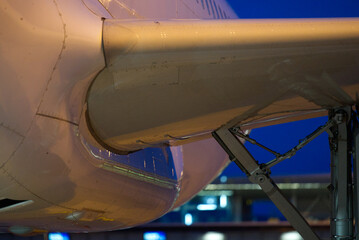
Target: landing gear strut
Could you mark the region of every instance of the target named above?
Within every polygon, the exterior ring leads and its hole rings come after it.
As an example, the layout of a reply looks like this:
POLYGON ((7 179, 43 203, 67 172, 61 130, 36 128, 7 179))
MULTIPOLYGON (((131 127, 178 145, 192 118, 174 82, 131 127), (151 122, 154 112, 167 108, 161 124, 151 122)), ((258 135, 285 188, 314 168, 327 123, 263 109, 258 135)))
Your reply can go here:
POLYGON ((212 133, 213 136, 236 164, 247 176, 251 182, 259 185, 286 218, 305 240, 318 240, 319 238, 296 208, 287 200, 274 182, 270 177, 270 168, 284 160, 289 158, 311 141, 325 131, 329 133, 329 140, 331 152, 331 182, 330 189, 332 197, 331 228, 331 239, 339 240, 354 239, 359 239, 358 233, 359 225, 358 217, 359 211, 358 207, 359 185, 358 173, 359 163, 359 151, 355 151, 359 142, 359 136, 358 123, 356 114, 351 107, 344 107, 329 111, 329 118, 328 122, 309 135, 296 146, 284 154, 280 154, 258 143, 254 140, 243 134, 238 127, 228 126, 224 126, 212 133), (261 164, 258 163, 239 140, 240 137, 267 150, 275 155, 275 159, 267 163, 261 164), (354 228, 354 219, 356 219, 354 228))

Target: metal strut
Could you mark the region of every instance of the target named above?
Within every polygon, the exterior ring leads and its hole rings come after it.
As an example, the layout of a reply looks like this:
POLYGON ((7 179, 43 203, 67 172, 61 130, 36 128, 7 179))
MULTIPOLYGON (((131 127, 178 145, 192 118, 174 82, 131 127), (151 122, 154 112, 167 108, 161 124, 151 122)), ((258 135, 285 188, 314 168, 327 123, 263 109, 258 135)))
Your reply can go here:
MULTIPOLYGON (((331 154, 331 188, 330 188, 332 197, 331 202, 332 202, 331 221, 331 233, 332 239, 344 240, 345 239, 353 239, 353 193, 352 170, 352 156, 353 148, 352 143, 354 134, 352 134, 352 124, 356 117, 352 117, 352 112, 350 107, 342 108, 343 109, 334 110, 329 113, 329 118, 335 121, 336 125, 331 128, 329 134, 330 134, 329 139, 331 154)), ((355 178, 357 174, 355 170, 354 174, 355 178)))
POLYGON ((296 146, 284 154, 280 154, 262 145, 240 132, 238 128, 225 126, 213 132, 212 135, 236 164, 248 177, 251 182, 259 185, 286 218, 305 240, 317 240, 319 238, 296 208, 287 200, 274 182, 270 177, 270 168, 284 160, 290 158, 299 150, 326 130, 330 135, 329 140, 331 148, 331 163, 332 170, 331 179, 332 207, 331 230, 331 238, 336 240, 351 239, 359 239, 358 228, 359 224, 357 219, 356 224, 356 232, 353 231, 353 218, 358 219, 359 209, 356 202, 353 206, 353 199, 359 199, 359 179, 357 176, 357 168, 359 168, 359 153, 355 152, 356 147, 359 143, 359 134, 356 114, 352 114, 351 107, 347 107, 329 111, 329 121, 304 139, 296 146), (275 155, 275 159, 263 164, 258 163, 239 140, 238 137, 242 138, 267 150, 275 155), (351 171, 351 155, 354 151, 354 192, 351 171))

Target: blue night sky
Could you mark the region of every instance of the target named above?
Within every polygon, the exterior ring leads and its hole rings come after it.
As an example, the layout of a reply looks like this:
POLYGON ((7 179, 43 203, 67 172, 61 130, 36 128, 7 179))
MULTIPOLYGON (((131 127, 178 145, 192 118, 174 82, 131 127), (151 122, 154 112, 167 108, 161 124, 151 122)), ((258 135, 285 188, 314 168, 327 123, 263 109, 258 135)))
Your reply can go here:
MULTIPOLYGON (((266 0, 228 0, 239 16, 241 18, 304 18, 359 17, 359 0, 303 0, 299 1, 277 0, 270 1, 266 0)), ((272 176, 315 174, 330 173, 330 154, 328 142, 328 135, 324 133, 297 153, 292 159, 289 159, 272 168, 272 176)), ((297 144, 299 140, 304 138, 318 127, 327 121, 327 117, 313 119, 300 121, 262 128, 253 130, 250 136, 266 146, 280 153, 284 153, 289 150, 297 144)), ((256 146, 246 143, 246 146, 253 156, 260 162, 266 162, 273 159, 273 155, 256 146)), ((231 177, 245 175, 232 163, 222 174, 231 177)))
POLYGON ((235 10, 240 18, 315 18, 338 17, 359 17, 359 0, 285 0, 227 0, 235 10))

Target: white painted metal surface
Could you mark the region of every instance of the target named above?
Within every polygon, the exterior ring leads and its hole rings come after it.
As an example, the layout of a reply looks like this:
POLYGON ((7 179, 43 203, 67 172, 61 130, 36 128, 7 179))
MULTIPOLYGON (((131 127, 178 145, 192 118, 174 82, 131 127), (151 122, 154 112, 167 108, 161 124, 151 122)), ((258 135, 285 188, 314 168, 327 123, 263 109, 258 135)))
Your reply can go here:
MULTIPOLYGON (((152 156, 151 161, 141 160, 145 167, 153 169, 153 173, 106 159, 92 152, 93 148, 113 156, 92 138, 85 121, 86 97, 90 83, 105 66, 102 45, 102 18, 110 18, 129 10, 124 3, 132 9, 139 6, 137 1, 115 1, 109 5, 95 0, 60 0, 12 1, 0 2, 0 162, 0 199, 24 200, 23 204, 4 206, 0 210, 0 221, 2 226, 10 226, 9 230, 18 229, 35 232, 39 230, 83 232, 109 230, 125 228, 147 222, 157 218, 171 209, 178 196, 179 186, 188 195, 180 198, 182 202, 186 200, 208 183, 228 162, 224 156, 214 165, 210 165, 206 168, 208 175, 200 181, 192 183, 190 188, 180 185, 183 177, 188 175, 195 162, 186 162, 186 175, 183 169, 183 154, 188 154, 187 147, 171 147, 170 154, 165 159, 173 161, 172 171, 173 179, 160 176, 160 163, 152 156)), ((147 5, 137 9, 145 17, 161 16, 172 18, 179 16, 176 7, 171 11, 161 8, 151 8, 147 5)), ((204 152, 203 161, 217 161, 213 158, 207 158, 204 152)), ((170 6, 176 6, 177 1, 166 1, 170 6)))
MULTIPOLYGON (((181 38, 168 43, 172 51, 168 52, 160 50, 168 42, 153 36, 130 50, 141 55, 122 57, 122 49, 112 49, 117 51, 106 59, 103 53, 103 18, 125 18, 130 20, 153 19, 161 20, 198 18, 217 19, 236 17, 225 2, 184 0, 155 0, 147 1, 125 0, 5 0, 0 3, 0 199, 23 200, 27 203, 0 212, 0 225, 19 229, 84 232, 110 230, 129 227, 153 220, 186 201, 207 184, 228 162, 224 153, 210 140, 192 143, 175 138, 210 130, 239 115, 238 121, 249 124, 260 118, 256 123, 267 125, 266 120, 288 121, 289 115, 282 110, 312 110, 323 98, 316 99, 318 91, 328 90, 329 100, 329 106, 341 101, 343 96, 353 96, 357 90, 358 53, 356 36, 352 44, 342 46, 338 52, 333 45, 319 47, 322 58, 303 57, 289 59, 284 50, 276 60, 269 42, 255 41, 263 47, 259 49, 236 48, 237 59, 232 58, 232 50, 210 28, 229 30, 228 25, 217 21, 211 23, 191 21, 191 28, 199 32, 202 37, 192 42, 190 31, 175 35, 181 38), (150 160, 141 152, 113 159, 114 153, 102 147, 107 144, 118 150, 142 149, 148 139, 147 147, 164 141, 177 146, 150 149, 150 160), (291 86, 292 94, 286 95, 265 110, 259 107, 268 100, 277 86, 291 86), (295 73, 305 70, 306 81, 298 85, 291 79, 281 82, 287 70, 296 77, 301 76, 295 73), (171 78, 180 65, 183 87, 171 78), (262 78, 269 70, 273 85, 262 84, 262 78), (128 116, 127 122, 118 121, 117 117, 122 114, 128 116), (345 95, 334 90, 338 85, 344 87, 345 95), (110 117, 101 113, 101 108, 110 110, 110 117), (87 121, 91 121, 96 133, 91 132, 87 121), (123 129, 134 136, 124 138, 123 129), (114 97, 115 101, 105 102, 106 97, 114 97), (315 96, 309 101, 302 101, 309 96, 315 96), (243 101, 237 106, 230 101, 243 101), (234 82, 238 76, 246 80, 234 82), (87 92, 93 82, 93 92, 87 92), (156 98, 159 104, 148 102, 156 98), (303 96, 293 98, 299 91, 303 96), (138 85, 128 81, 134 78, 138 85), (100 104, 91 110, 91 104, 100 104), (110 131, 106 124, 105 118, 109 121, 110 131), (90 117, 86 119, 88 106, 90 117), (186 35, 189 42, 182 41, 186 35), (139 138, 143 144, 136 145, 139 138), (263 58, 263 53, 272 58, 263 58), (159 161, 154 153, 162 157, 159 161), (128 80, 124 85, 123 76, 128 80), (104 94, 110 89, 111 95, 104 94), (317 85, 307 84, 317 81, 317 85), (235 62, 244 65, 231 65, 235 62)), ((139 36, 150 36, 145 24, 153 31, 159 23, 145 22, 139 26, 127 21, 139 36)), ((188 26, 182 21, 171 21, 164 33, 172 33, 188 26)), ((303 52, 303 48, 289 48, 289 52, 295 55, 303 52)), ((248 24, 245 29, 251 32, 250 43, 257 36, 248 24)), ((316 44, 304 47, 305 53, 314 51, 316 44)), ((225 39, 239 40, 233 35, 225 39)), ((294 112, 292 117, 298 117, 299 113, 294 112)), ((254 29, 261 30, 261 24, 254 29)), ((278 45, 277 39, 271 39, 278 45)), ((339 39, 347 43, 348 39, 339 39)))
POLYGON ((313 113, 305 116, 310 118, 320 110, 352 103, 359 88, 357 77, 359 73, 359 21, 355 19, 308 19, 306 20, 245 20, 209 21, 189 20, 161 21, 136 21, 106 20, 104 24, 104 48, 107 66, 97 77, 88 95, 88 108, 90 122, 95 134, 107 145, 123 151, 131 151, 143 148, 148 144, 158 144, 184 137, 207 133, 234 119, 235 123, 250 123, 259 118, 276 119, 281 113, 286 116, 289 112, 297 116, 303 113, 313 113))

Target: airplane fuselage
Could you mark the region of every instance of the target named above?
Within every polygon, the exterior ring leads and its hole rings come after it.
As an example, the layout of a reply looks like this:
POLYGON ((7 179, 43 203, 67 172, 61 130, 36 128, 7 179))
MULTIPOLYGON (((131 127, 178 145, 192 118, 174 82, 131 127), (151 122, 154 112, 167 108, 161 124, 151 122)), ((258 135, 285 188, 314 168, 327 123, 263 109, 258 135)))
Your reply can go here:
POLYGON ((127 155, 118 155, 99 146, 86 127, 84 116, 86 95, 91 82, 106 65, 102 45, 102 18, 147 19, 204 18, 219 18, 234 17, 233 13, 227 5, 220 6, 220 1, 107 1, 87 0, 83 1, 63 0, 44 0, 40 1, 1 1, 0 6, 1 25, 0 30, 0 162, 1 166, 0 181, 0 221, 2 226, 16 226, 25 233, 30 229, 85 232, 126 228, 156 219, 170 210, 178 198, 184 176, 192 174, 191 190, 184 192, 178 205, 187 200, 209 182, 227 162, 225 155, 211 146, 208 153, 204 150, 201 157, 211 154, 220 159, 217 164, 204 168, 208 176, 199 177, 190 171, 185 172, 183 164, 185 156, 189 160, 188 167, 194 168, 196 163, 191 164, 196 147, 190 144, 185 147, 153 147, 127 155), (17 200, 12 202, 6 199, 17 200))
POLYGON ((27 233, 38 230, 84 232, 121 229, 148 222, 159 217, 190 199, 214 178, 229 162, 227 156, 209 133, 225 124, 240 126, 242 130, 326 114, 326 110, 354 104, 359 87, 359 23, 358 19, 292 20, 229 20, 237 17, 224 0, 155 0, 147 1, 123 0, 4 0, 0 5, 0 224, 15 233, 27 233))

